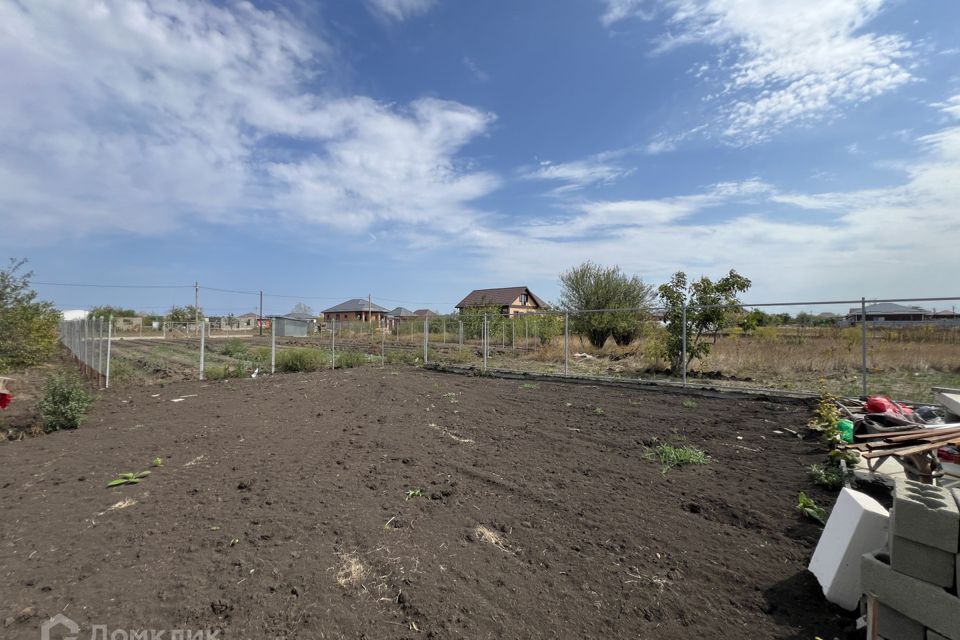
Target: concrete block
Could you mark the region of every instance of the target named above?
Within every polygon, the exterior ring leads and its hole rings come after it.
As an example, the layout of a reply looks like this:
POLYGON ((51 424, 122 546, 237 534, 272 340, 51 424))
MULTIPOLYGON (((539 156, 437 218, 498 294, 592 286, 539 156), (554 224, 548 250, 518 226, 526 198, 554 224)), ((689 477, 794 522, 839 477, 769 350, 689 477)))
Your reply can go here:
POLYGON ((881 602, 879 608, 877 620, 878 633, 885 638, 901 640, 925 640, 925 629, 924 625, 904 615, 881 602))
POLYGON ((957 553, 960 542, 960 507, 949 489, 908 480, 898 480, 893 491, 894 502, 893 507, 897 514, 895 526, 891 531, 894 535, 952 553, 957 553))
MULTIPOLYGON (((956 577, 957 569, 956 565, 957 555, 894 535, 891 542, 890 551, 892 569, 896 571, 945 588, 952 588, 956 577)), ((896 516, 891 520, 896 523, 896 516)))
POLYGON ((949 640, 960 640, 960 598, 951 594, 942 588, 895 571, 889 564, 889 558, 883 553, 871 553, 863 556, 861 562, 861 580, 864 593, 871 593, 877 596, 881 603, 918 622, 949 640))
POLYGON ((860 556, 883 547, 887 536, 889 515, 882 505, 866 494, 844 488, 839 495, 821 536, 808 568, 817 578, 828 600, 848 610, 855 609, 863 592, 860 585, 860 556))

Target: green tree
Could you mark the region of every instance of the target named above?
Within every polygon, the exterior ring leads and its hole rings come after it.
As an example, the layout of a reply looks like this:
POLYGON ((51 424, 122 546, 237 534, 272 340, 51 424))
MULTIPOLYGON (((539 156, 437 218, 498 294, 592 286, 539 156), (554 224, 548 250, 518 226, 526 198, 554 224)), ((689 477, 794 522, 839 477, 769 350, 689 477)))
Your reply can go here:
POLYGON ((138 313, 132 309, 127 309, 120 307, 116 307, 108 305, 103 305, 92 308, 89 315, 94 318, 108 318, 111 316, 116 317, 137 317, 138 313))
POLYGON ((30 286, 31 272, 20 272, 27 261, 23 259, 11 259, 7 268, 0 270, 0 370, 26 367, 38 364, 52 357, 57 348, 57 329, 61 315, 50 302, 37 301, 37 294, 30 286))
POLYGON ((644 320, 647 316, 654 296, 652 287, 636 276, 628 277, 618 266, 604 267, 588 261, 565 272, 560 275, 561 290, 559 307, 570 312, 593 310, 619 309, 624 311, 606 311, 590 313, 570 313, 574 332, 586 336, 592 345, 600 349, 611 336, 620 345, 628 345, 640 335, 644 320))
POLYGON ((166 314, 166 319, 171 322, 186 323, 194 323, 198 317, 203 318, 203 311, 192 305, 188 305, 184 307, 174 306, 166 314))
POLYGON ((702 358, 709 354, 712 346, 704 337, 711 333, 714 344, 721 331, 743 312, 738 295, 750 288, 752 282, 731 269, 728 274, 715 282, 705 276, 691 283, 684 272, 676 272, 667 283, 658 288, 659 296, 666 308, 664 319, 668 333, 666 347, 672 370, 676 373, 695 358, 702 358), (684 328, 686 333, 686 364, 683 360, 683 342, 684 328), (686 326, 683 321, 685 314, 686 326))

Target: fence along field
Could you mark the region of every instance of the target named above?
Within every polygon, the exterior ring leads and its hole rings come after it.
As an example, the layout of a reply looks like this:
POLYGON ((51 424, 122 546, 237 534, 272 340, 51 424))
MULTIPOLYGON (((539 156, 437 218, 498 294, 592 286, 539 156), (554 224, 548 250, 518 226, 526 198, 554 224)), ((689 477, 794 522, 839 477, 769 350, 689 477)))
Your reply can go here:
MULTIPOLYGON (((683 380, 683 372, 670 372, 666 352, 667 331, 655 313, 637 314, 637 338, 620 346, 611 339, 597 349, 578 328, 599 312, 531 314, 507 317, 495 314, 456 314, 406 320, 385 326, 363 322, 319 322, 307 337, 272 339, 268 328, 261 337, 258 330, 204 330, 204 379, 248 376, 258 373, 317 370, 322 368, 430 363, 577 376, 606 376, 652 380, 683 380)), ((960 386, 960 320, 913 323, 849 322, 843 319, 851 305, 809 304, 788 323, 744 328, 736 325, 700 337, 711 344, 710 354, 691 360, 686 377, 687 383, 816 392, 822 378, 832 393, 855 396, 863 393, 863 359, 865 346, 867 391, 917 401, 931 400, 931 386, 960 386)), ((195 324, 170 324, 162 328, 143 330, 96 343, 112 345, 110 366, 112 384, 147 384, 158 381, 196 379, 200 376, 200 332, 195 324)), ((774 315, 780 307, 769 307, 766 312, 774 315)), ((86 348, 82 337, 76 347, 86 348)))

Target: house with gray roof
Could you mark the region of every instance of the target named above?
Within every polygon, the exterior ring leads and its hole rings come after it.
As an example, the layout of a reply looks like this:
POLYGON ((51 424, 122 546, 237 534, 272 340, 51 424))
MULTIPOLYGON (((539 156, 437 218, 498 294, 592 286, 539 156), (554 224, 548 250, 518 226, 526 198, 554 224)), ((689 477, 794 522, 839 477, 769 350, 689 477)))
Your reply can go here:
POLYGON ((859 307, 851 308, 845 319, 851 324, 861 323, 865 312, 866 321, 872 323, 895 323, 920 322, 931 319, 932 312, 917 306, 906 306, 893 303, 873 303, 865 306, 863 310, 859 307))
POLYGON ((525 286, 474 290, 455 306, 461 313, 472 309, 492 307, 498 307, 502 315, 512 315, 537 312, 549 309, 548 305, 541 299, 534 294, 525 286))
POLYGON ((323 311, 322 313, 324 320, 376 322, 379 323, 385 318, 388 312, 386 308, 370 302, 366 299, 351 299, 323 311))

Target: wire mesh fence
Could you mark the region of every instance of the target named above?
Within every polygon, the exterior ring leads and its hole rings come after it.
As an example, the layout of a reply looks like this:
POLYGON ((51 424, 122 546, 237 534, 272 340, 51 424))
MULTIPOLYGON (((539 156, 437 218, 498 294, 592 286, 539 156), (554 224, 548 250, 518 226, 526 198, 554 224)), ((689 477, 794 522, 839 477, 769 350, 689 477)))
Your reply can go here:
POLYGON ((61 322, 59 326, 59 340, 76 360, 81 370, 85 375, 89 375, 105 388, 109 387, 110 375, 112 324, 109 319, 99 318, 90 318, 61 322))
POLYGON ((99 348, 114 343, 114 373, 125 379, 212 379, 265 373, 398 364, 435 364, 491 370, 588 377, 610 377, 718 387, 759 388, 793 392, 816 392, 821 385, 838 396, 882 393, 910 401, 931 400, 933 387, 960 387, 960 315, 954 311, 958 297, 901 300, 860 300, 728 305, 689 305, 669 308, 577 310, 510 314, 468 309, 456 314, 393 318, 385 316, 351 320, 315 318, 299 336, 277 335, 271 323, 241 331, 217 328, 211 323, 165 323, 152 334, 102 336, 110 331, 110 322, 96 319, 61 325, 61 338, 83 365, 105 378, 109 360, 99 360, 99 348))

